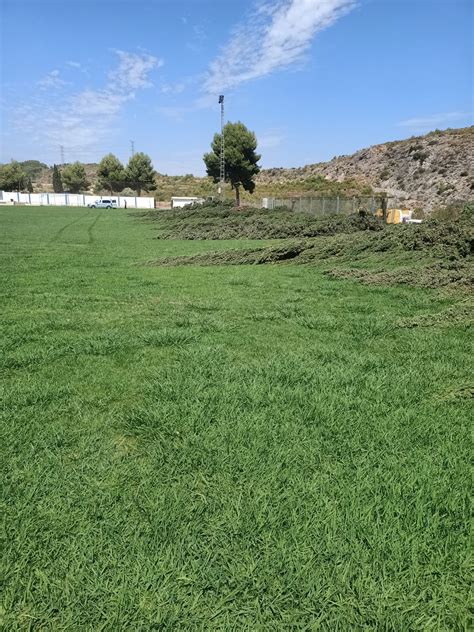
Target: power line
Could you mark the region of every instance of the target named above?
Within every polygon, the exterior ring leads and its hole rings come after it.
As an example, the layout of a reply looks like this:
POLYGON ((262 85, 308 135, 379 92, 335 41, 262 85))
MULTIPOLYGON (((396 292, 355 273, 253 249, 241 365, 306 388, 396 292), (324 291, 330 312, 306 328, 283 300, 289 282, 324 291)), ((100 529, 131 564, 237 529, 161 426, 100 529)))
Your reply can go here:
MULTIPOLYGON (((98 162, 105 155, 110 152, 110 148, 96 149, 79 148, 66 146, 62 144, 58 146, 59 161, 62 165, 66 164, 66 155, 69 162, 76 160, 84 161, 98 162)), ((132 156, 135 155, 135 141, 130 139, 128 147, 123 146, 116 148, 120 154, 131 153, 132 156)), ((49 158, 45 158, 45 161, 48 162, 49 158)))

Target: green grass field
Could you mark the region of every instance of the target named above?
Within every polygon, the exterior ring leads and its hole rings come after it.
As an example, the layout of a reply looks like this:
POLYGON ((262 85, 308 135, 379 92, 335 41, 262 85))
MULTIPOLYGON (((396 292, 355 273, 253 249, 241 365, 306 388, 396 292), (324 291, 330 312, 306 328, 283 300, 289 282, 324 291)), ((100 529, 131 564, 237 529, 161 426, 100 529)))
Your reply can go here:
POLYGON ((0 207, 1 317, 2 619, 4 630, 131 630, 331 630, 438 631, 467 629, 469 505, 470 359, 469 331, 465 322, 408 328, 398 325, 404 319, 437 313, 456 305, 457 296, 433 290, 397 286, 383 287, 325 277, 317 266, 143 267, 141 262, 162 257, 260 245, 264 241, 159 241, 151 225, 116 210, 0 207))

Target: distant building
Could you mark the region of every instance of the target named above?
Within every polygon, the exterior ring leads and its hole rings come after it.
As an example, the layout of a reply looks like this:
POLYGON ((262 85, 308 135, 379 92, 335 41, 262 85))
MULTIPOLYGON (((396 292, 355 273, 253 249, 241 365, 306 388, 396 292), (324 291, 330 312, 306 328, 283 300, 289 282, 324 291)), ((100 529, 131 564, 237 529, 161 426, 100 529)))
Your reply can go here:
POLYGON ((189 204, 196 203, 203 203, 205 199, 197 197, 178 197, 176 196, 171 198, 171 208, 176 208, 183 207, 189 204))

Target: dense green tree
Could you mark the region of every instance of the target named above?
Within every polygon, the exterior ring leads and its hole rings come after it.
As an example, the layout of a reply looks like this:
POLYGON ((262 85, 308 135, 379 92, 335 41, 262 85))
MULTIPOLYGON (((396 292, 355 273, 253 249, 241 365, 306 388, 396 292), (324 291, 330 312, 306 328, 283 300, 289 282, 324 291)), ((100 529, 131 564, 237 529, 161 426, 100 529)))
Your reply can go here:
POLYGON ((122 189, 126 180, 125 170, 122 164, 117 157, 110 153, 101 160, 99 165, 97 174, 98 178, 98 187, 108 190, 111 194, 122 189))
POLYGON ((62 193, 64 189, 63 188, 61 173, 57 165, 55 164, 54 163, 53 170, 53 178, 52 176, 53 191, 56 193, 62 193))
POLYGON ((89 184, 87 180, 85 169, 83 165, 79 161, 65 166, 62 171, 62 180, 65 191, 76 193, 88 188, 89 184))
POLYGON ((127 197, 131 197, 135 196, 135 191, 132 189, 128 187, 125 187, 120 193, 121 196, 127 197))
POLYGON ((28 192, 29 193, 33 193, 33 186, 31 178, 28 176, 27 175, 26 182, 26 189, 28 192))
POLYGON ((142 191, 153 191, 156 189, 155 176, 155 171, 152 164, 151 159, 148 155, 142 152, 139 152, 130 158, 125 171, 126 185, 130 187, 136 191, 139 197, 142 191))
POLYGON ((0 190, 9 191, 20 191, 24 189, 27 181, 27 177, 20 164, 16 161, 12 160, 11 162, 0 166, 0 190))
MULTIPOLYGON (((224 156, 225 162, 225 181, 230 183, 235 192, 237 206, 240 206, 240 187, 253 194, 255 187, 254 177, 259 173, 260 168, 257 164, 261 157, 256 151, 257 145, 256 135, 240 122, 234 123, 228 122, 223 129, 225 144, 224 156)), ((220 172, 221 134, 215 134, 211 146, 212 151, 204 155, 204 161, 206 166, 207 174, 213 178, 215 182, 219 182, 220 172)))
POLYGON ((47 165, 37 160, 27 160, 19 163, 27 176, 29 176, 32 182, 36 181, 41 174, 44 170, 49 169, 47 165))

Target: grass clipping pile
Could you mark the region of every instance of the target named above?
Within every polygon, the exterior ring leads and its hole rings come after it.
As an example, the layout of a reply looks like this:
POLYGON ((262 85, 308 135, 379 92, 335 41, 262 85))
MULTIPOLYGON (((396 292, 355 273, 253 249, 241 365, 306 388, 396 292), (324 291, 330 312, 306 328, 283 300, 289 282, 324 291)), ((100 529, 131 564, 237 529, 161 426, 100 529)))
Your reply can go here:
POLYGON ((200 216, 202 224, 200 228, 204 234, 208 232, 210 222, 215 230, 216 224, 222 225, 222 238, 229 239, 229 230, 233 233, 240 221, 241 233, 232 238, 259 238, 299 236, 278 245, 206 253, 189 256, 170 257, 149 261, 144 265, 176 266, 189 265, 253 265, 290 263, 295 264, 338 264, 336 268, 325 269, 325 274, 335 278, 352 279, 371 284, 406 284, 431 288, 447 286, 468 289, 473 287, 474 271, 472 256, 474 242, 473 223, 473 208, 471 204, 457 221, 429 220, 419 225, 387 225, 375 217, 362 214, 317 218, 281 210, 270 212, 254 209, 241 212, 222 207, 198 209, 194 207, 185 210, 172 220, 180 229, 166 234, 182 239, 188 233, 197 238, 200 216), (357 262, 363 267, 341 267, 340 263, 357 262), (225 226, 224 220, 230 221, 230 228, 225 226))
POLYGON ((287 207, 281 207, 271 210, 252 208, 236 209, 231 202, 207 202, 203 204, 195 204, 167 211, 159 210, 133 213, 134 216, 151 223, 158 229, 158 239, 211 240, 308 238, 325 235, 357 232, 361 230, 381 230, 383 226, 378 219, 370 215, 356 214, 348 216, 333 215, 323 218, 290 211, 287 207))

